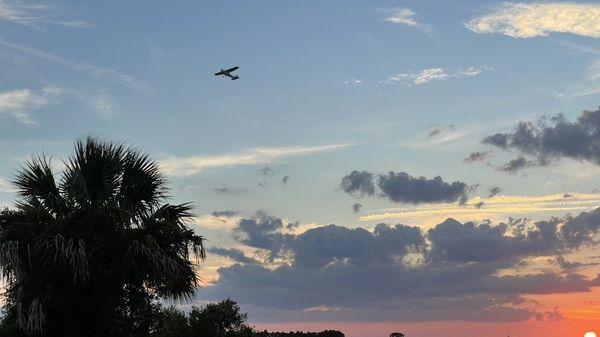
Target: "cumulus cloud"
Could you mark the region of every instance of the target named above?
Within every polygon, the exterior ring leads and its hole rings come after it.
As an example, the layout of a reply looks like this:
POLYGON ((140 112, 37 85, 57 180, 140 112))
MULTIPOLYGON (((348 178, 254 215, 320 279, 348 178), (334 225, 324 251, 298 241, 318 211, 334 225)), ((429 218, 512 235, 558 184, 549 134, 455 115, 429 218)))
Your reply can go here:
POLYGON ((359 213, 361 209, 363 206, 363 205, 359 203, 356 203, 352 205, 352 207, 354 214, 355 214, 359 213))
POLYGON ((349 194, 361 197, 367 195, 375 195, 375 185, 373 179, 373 174, 367 171, 358 171, 354 170, 349 174, 343 177, 340 186, 341 190, 349 194))
POLYGON ((424 32, 430 32, 433 30, 430 24, 421 23, 416 20, 416 13, 412 9, 396 7, 394 8, 382 10, 388 15, 383 21, 395 24, 399 24, 413 27, 418 29, 424 32))
POLYGON ((497 33, 516 38, 530 38, 538 36, 546 36, 552 33, 567 33, 595 38, 600 38, 600 5, 595 3, 553 2, 516 3, 506 2, 493 9, 490 13, 473 19, 465 23, 465 27, 476 33, 497 33))
POLYGON ((586 161, 596 164, 600 164, 600 148, 598 144, 600 140, 600 109, 583 112, 576 121, 569 121, 561 114, 551 118, 542 118, 535 122, 527 121, 519 123, 513 132, 507 133, 497 133, 484 138, 482 143, 506 150, 510 150, 518 153, 519 157, 506 164, 501 169, 508 172, 513 172, 526 167, 536 165, 546 165, 553 161, 564 157, 582 161, 586 161))
POLYGON ((291 315, 279 319, 292 320, 313 319, 319 314, 319 320, 364 318, 389 321, 401 319, 424 321, 448 320, 510 322, 534 319, 552 320, 560 319, 560 312, 552 308, 544 308, 536 304, 529 305, 524 296, 531 294, 550 294, 589 291, 593 287, 600 285, 600 278, 590 278, 567 269, 526 274, 499 272, 518 267, 532 257, 561 256, 587 245, 596 245, 599 231, 600 210, 578 215, 535 222, 512 221, 508 223, 462 223, 450 218, 424 233, 419 227, 379 224, 372 230, 331 225, 313 228, 298 234, 284 233, 285 221, 259 212, 254 218, 240 220, 235 239, 254 248, 267 250, 271 256, 283 257, 281 264, 265 265, 259 263, 237 264, 219 269, 219 281, 209 288, 202 290, 203 296, 217 299, 224 295, 232 296, 245 305, 289 311, 291 315), (339 308, 333 311, 305 309, 320 308, 339 308), (421 256, 416 262, 411 262, 414 256, 421 256))
POLYGON ((394 202, 399 202, 416 204, 421 203, 452 202, 459 200, 462 204, 467 201, 470 188, 466 183, 458 181, 447 183, 439 176, 430 179, 423 177, 414 177, 405 172, 390 172, 386 174, 375 175, 367 171, 352 171, 351 173, 343 177, 340 186, 341 190, 347 193, 358 197, 369 196, 373 196, 377 192, 379 196, 385 197, 394 202))
POLYGON ((400 84, 408 86, 418 86, 426 84, 430 82, 473 77, 480 75, 485 72, 493 69, 487 66, 471 66, 466 68, 460 68, 456 69, 452 68, 445 68, 441 67, 424 69, 415 73, 400 73, 390 76, 386 79, 380 82, 382 84, 400 84))
POLYGON ((355 144, 332 144, 334 145, 311 146, 300 146, 273 148, 253 148, 240 153, 202 156, 188 156, 184 157, 172 156, 167 155, 160 163, 162 169, 166 174, 178 176, 187 176, 200 173, 205 170, 218 168, 269 163, 280 159, 341 150, 349 147, 355 144))

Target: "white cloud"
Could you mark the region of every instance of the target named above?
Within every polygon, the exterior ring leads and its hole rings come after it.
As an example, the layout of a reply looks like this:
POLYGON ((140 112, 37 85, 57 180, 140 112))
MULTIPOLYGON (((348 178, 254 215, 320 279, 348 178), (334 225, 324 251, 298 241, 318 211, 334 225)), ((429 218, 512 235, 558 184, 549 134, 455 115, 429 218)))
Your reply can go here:
POLYGON ((430 32, 433 30, 429 24, 420 23, 416 20, 415 15, 416 14, 412 9, 396 7, 397 8, 387 9, 384 10, 389 16, 384 19, 384 21, 396 24, 406 25, 417 28, 425 32, 430 32))
POLYGON ((596 38, 600 38, 600 4, 594 3, 557 2, 541 3, 516 3, 506 2, 493 9, 489 14, 476 18, 465 23, 465 27, 477 33, 497 33, 516 38, 530 38, 538 36, 546 36, 552 33, 567 33, 596 38))
POLYGON ((47 24, 58 25, 73 28, 84 28, 90 26, 86 22, 78 20, 66 20, 55 14, 61 11, 53 7, 32 3, 25 3, 21 1, 0 0, 0 20, 6 21, 30 27, 39 30, 43 30, 42 27, 47 24))
POLYGON ((443 67, 424 69, 416 73, 401 73, 393 75, 380 82, 382 84, 393 84, 397 83, 409 86, 417 86, 425 84, 429 82, 447 80, 453 78, 461 78, 478 76, 484 72, 492 70, 492 68, 487 66, 480 66, 478 67, 473 66, 462 69, 442 68, 443 67))
POLYGON ((52 86, 46 86, 39 92, 35 92, 29 89, 0 92, 0 114, 7 114, 12 116, 19 121, 27 125, 36 125, 39 123, 29 115, 29 111, 34 110, 53 103, 56 103, 61 92, 60 88, 52 86))
POLYGON ((335 145, 312 146, 300 146, 277 148, 259 148, 251 149, 240 153, 205 156, 194 156, 184 157, 168 156, 160 161, 161 167, 164 172, 169 175, 184 176, 194 175, 208 169, 267 163, 286 157, 292 157, 334 151, 346 148, 355 144, 333 144, 335 145))
POLYGON ((114 70, 100 67, 90 64, 71 60, 28 47, 12 43, 0 38, 0 44, 43 59, 57 63, 63 66, 88 75, 93 77, 100 78, 123 83, 141 91, 148 91, 147 84, 129 75, 120 73, 114 70))
POLYGON ((359 85, 364 83, 364 81, 359 79, 350 79, 352 80, 345 81, 345 84, 359 85))

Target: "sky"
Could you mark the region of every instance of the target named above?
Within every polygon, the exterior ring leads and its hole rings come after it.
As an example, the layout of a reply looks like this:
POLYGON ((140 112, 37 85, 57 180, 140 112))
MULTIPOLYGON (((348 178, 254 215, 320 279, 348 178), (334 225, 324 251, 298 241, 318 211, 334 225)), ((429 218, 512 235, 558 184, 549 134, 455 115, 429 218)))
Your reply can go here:
POLYGON ((208 258, 197 268, 203 280, 194 302, 177 304, 186 307, 230 297, 239 302, 255 327, 276 330, 340 329, 350 337, 386 336, 396 330, 412 337, 461 336, 582 336, 587 331, 600 331, 600 258, 597 253, 600 225, 600 2, 398 1, 296 1, 280 0, 246 1, 16 1, 0 1, 0 205, 14 205, 15 197, 10 180, 27 159, 40 154, 51 156, 58 175, 76 140, 89 135, 131 144, 158 160, 170 186, 171 202, 193 202, 195 214, 189 225, 207 239, 208 258), (212 76, 216 71, 238 65, 238 81, 212 76))

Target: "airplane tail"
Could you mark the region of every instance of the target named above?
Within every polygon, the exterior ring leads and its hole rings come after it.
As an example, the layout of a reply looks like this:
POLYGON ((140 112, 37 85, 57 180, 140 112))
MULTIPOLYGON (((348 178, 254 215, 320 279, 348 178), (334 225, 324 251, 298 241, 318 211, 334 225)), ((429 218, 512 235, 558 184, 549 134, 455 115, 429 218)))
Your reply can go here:
POLYGON ((239 76, 234 76, 230 79, 235 80, 239 79, 239 76))

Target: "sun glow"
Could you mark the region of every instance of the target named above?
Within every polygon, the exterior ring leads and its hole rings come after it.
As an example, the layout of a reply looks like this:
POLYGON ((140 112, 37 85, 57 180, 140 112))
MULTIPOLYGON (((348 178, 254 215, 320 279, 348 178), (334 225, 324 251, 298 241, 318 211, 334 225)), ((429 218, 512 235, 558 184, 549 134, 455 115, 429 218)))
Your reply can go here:
POLYGON ((584 335, 584 337, 597 337, 597 334, 594 332, 586 332, 584 335))

